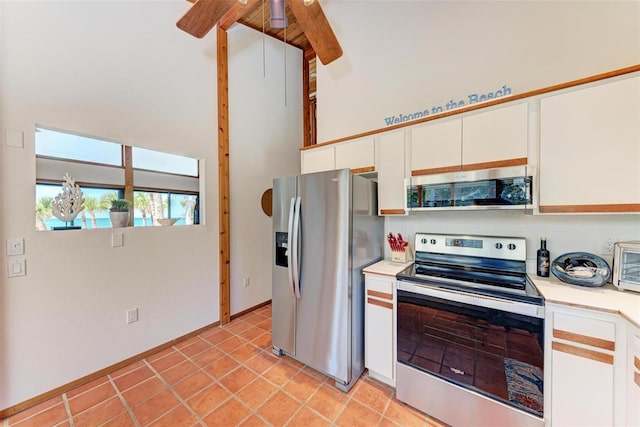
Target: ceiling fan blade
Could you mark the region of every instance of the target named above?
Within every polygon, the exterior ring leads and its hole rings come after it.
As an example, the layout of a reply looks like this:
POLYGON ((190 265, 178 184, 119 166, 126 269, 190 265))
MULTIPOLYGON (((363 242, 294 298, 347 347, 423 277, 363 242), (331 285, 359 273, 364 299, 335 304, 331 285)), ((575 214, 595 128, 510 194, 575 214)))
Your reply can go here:
POLYGON ((204 37, 216 24, 233 5, 237 3, 237 0, 197 0, 191 7, 180 19, 177 23, 177 27, 186 32, 198 38, 204 37))
POLYGON ((341 57, 343 53, 342 49, 318 1, 317 0, 308 6, 305 6, 301 0, 287 0, 287 4, 295 17, 321 62, 326 65, 341 57))
POLYGON ((261 4, 261 0, 248 0, 244 4, 238 1, 237 1, 220 20, 218 24, 220 28, 226 31, 235 23, 241 18, 255 9, 261 4))

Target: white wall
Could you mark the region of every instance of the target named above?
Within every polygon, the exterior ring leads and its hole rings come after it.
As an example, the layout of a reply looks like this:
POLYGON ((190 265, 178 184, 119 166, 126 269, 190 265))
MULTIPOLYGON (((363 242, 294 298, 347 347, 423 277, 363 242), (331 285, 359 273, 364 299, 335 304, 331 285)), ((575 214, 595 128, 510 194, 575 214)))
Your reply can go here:
POLYGON ((238 24, 228 31, 229 51, 229 90, 233 97, 230 101, 230 156, 231 268, 230 297, 232 314, 271 299, 272 239, 272 219, 263 213, 260 202, 263 192, 272 187, 272 181, 275 177, 300 174, 300 157, 298 148, 302 145, 302 50, 288 46, 285 54, 283 43, 267 36, 263 50, 263 37, 261 33, 238 24), (244 277, 249 278, 249 287, 242 286, 244 277), (266 70, 263 64, 263 54, 266 61, 266 70))
MULTIPOLYGON (((344 56, 328 66, 318 65, 318 136, 320 142, 386 127, 384 117, 417 111, 453 100, 467 100, 470 93, 494 90, 508 84, 516 94, 640 63, 640 1, 512 1, 373 1, 327 0, 321 3, 344 50, 344 56)), ((640 239, 640 218, 636 215, 525 215, 521 213, 492 211, 418 213, 405 217, 386 218, 385 231, 412 236, 416 232, 439 232, 520 236, 528 238, 528 271, 535 271, 535 253, 541 237, 548 237, 552 257, 572 251, 602 252, 602 240, 609 237, 625 240, 640 239)), ((535 163, 537 153, 533 152, 531 157, 535 163)))
POLYGON ((200 41, 177 29, 175 23, 190 5, 183 1, 105 2, 52 1, 44 2, 1 2, 2 118, 2 150, 0 222, 3 237, 25 238, 27 277, 7 279, 4 267, 0 276, 2 295, 0 311, 0 408, 6 408, 211 323, 219 320, 218 272, 216 48, 215 31, 200 41), (35 175, 34 128, 36 124, 202 159, 204 226, 123 230, 125 247, 110 248, 112 229, 53 232, 35 232, 34 191, 35 175), (24 148, 7 147, 4 143, 5 129, 24 131, 24 148), (139 308, 139 322, 127 326, 125 319, 126 309, 139 308))
POLYGON ((445 104, 450 100, 468 100, 468 95, 477 92, 494 91, 508 84, 516 94, 640 63, 640 2, 636 0, 626 1, 483 1, 325 0, 322 6, 344 50, 344 56, 327 66, 318 65, 318 140, 322 142, 385 127, 384 118, 401 113, 409 113, 445 104))
MULTIPOLYGON (((400 233, 404 236, 411 236, 411 246, 415 247, 413 237, 416 232, 489 235, 526 237, 527 241, 527 272, 535 273, 536 250, 540 247, 540 237, 547 237, 552 260, 564 253, 579 251, 589 252, 602 257, 611 265, 612 257, 603 253, 603 243, 608 237, 619 241, 640 240, 640 218, 636 215, 532 215, 514 211, 499 211, 424 212, 412 214, 408 217, 387 217, 385 224, 386 233, 400 233)), ((386 257, 392 256, 386 247, 386 257)))
MULTIPOLYGON (((175 23, 191 4, 178 0, 64 2, 0 2, 0 126, 2 133, 0 184, 0 239, 25 237, 27 277, 7 279, 4 267, 0 279, 0 409, 6 408, 219 320, 217 111, 215 30, 200 41, 177 29, 175 23), (35 233, 34 196, 35 173, 34 130, 35 124, 202 159, 202 226, 187 227, 123 229, 125 247, 110 248, 112 229, 35 233), (4 142, 5 129, 24 131, 24 148, 7 147, 4 142), (140 320, 130 325, 125 324, 125 310, 138 307, 140 320)), ((262 70, 262 40, 258 32, 237 26, 229 30, 231 227, 232 249, 232 314, 271 299, 271 220, 260 210, 260 197, 275 176, 299 173, 299 150, 302 138, 301 51, 290 47, 287 51, 287 103, 284 107, 284 51, 281 43, 266 39, 266 78, 262 70), (244 276, 251 277, 251 286, 245 289, 241 283, 244 276)))
MULTIPOLYGON (((4 143, 4 138, 2 132, 4 128, 4 97, 0 94, 0 165, 3 165, 3 151, 2 147, 4 143)), ((0 384, 5 383, 4 374, 6 370, 6 365, 4 362, 4 340, 0 338, 0 384)), ((3 279, 5 272, 4 268, 0 267, 0 308, 4 311, 5 302, 4 291, 5 287, 3 279)), ((0 30, 0 82, 2 82, 4 70, 4 58, 1 53, 4 46, 4 33, 0 30)), ((4 259, 4 251, 2 242, 5 242, 4 224, 0 219, 0 252, 3 256, 0 259, 4 259)), ((0 205, 4 204, 4 174, 0 169, 0 205)), ((0 314, 0 337, 5 333, 4 325, 5 320, 2 314, 0 314)), ((0 2, 0 28, 2 28, 4 19, 2 5, 0 2)), ((0 407, 3 407, 2 400, 2 393, 0 390, 0 407)))

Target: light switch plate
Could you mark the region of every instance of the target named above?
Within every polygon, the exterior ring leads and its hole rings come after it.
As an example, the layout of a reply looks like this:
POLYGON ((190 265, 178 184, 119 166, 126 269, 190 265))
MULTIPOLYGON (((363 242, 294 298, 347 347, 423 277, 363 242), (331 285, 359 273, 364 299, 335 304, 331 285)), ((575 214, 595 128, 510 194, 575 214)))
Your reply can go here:
POLYGON ((10 147, 23 148, 24 146, 24 133, 21 131, 10 129, 6 129, 5 136, 5 141, 6 145, 10 147))
POLYGON ((11 260, 7 262, 8 277, 12 277, 25 276, 26 272, 25 259, 20 259, 18 260, 11 260))
POLYGON ((6 256, 13 256, 24 255, 24 239, 7 239, 6 244, 6 256))

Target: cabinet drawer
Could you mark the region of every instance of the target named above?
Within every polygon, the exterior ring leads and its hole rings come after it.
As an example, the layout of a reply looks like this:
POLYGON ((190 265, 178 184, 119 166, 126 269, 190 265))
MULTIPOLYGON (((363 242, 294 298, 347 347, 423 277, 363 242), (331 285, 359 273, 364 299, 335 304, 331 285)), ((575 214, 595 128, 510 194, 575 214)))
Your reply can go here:
MULTIPOLYGON (((609 345, 601 342, 602 341, 610 342, 613 347, 616 337, 615 323, 603 320, 560 313, 555 312, 553 318, 553 323, 554 337, 557 337, 555 331, 562 331, 571 334, 567 337, 558 337, 566 340, 579 342, 582 344, 605 348, 602 346, 609 345), (591 339, 591 342, 580 342, 580 337, 586 337, 581 340, 591 339)), ((606 348, 610 350, 614 350, 614 348, 606 348)))
POLYGON ((367 275, 366 282, 366 291, 367 297, 374 297, 391 301, 395 300, 394 299, 394 288, 392 280, 388 280, 378 279, 367 275))
POLYGON ((367 305, 373 305, 393 311, 395 298, 395 287, 394 285, 395 281, 391 279, 378 278, 374 276, 367 276, 365 281, 366 293, 366 301, 367 305))

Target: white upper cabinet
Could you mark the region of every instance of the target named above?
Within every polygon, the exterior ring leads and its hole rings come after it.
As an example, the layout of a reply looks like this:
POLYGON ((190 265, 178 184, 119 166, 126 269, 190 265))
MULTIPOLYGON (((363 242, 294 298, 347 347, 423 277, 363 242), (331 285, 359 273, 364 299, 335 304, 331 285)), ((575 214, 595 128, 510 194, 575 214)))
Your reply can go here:
POLYGON ((528 104, 524 102, 456 118, 444 118, 411 128, 411 166, 412 176, 466 170, 484 169, 505 166, 527 164, 529 124, 528 104))
POLYGON ((462 120, 462 161, 463 169, 481 169, 527 163, 528 143, 528 103, 520 103, 466 116, 462 120))
POLYGON ((381 134, 378 141, 377 148, 378 193, 378 207, 380 215, 400 215, 407 214, 405 198, 406 190, 404 182, 405 174, 405 130, 399 130, 381 134))
POLYGON ((434 121, 421 125, 417 125, 411 128, 410 158, 412 175, 420 175, 461 170, 462 150, 462 119, 457 118, 434 121))
POLYGON ((337 169, 336 168, 335 155, 335 147, 332 145, 327 146, 313 147, 315 148, 301 151, 301 171, 303 174, 337 169))
POLYGON ((540 102, 540 159, 539 163, 540 185, 540 212, 640 212, 640 76, 637 76, 543 98, 540 102))
POLYGON ((310 173, 322 171, 349 168, 355 173, 372 172, 376 170, 375 163, 374 137, 370 137, 323 146, 306 149, 301 152, 301 169, 302 173, 310 173))
POLYGON ((375 171, 375 161, 374 138, 369 136, 369 138, 359 139, 352 141, 343 142, 335 146, 335 169, 350 168, 354 173, 371 172, 375 171))

